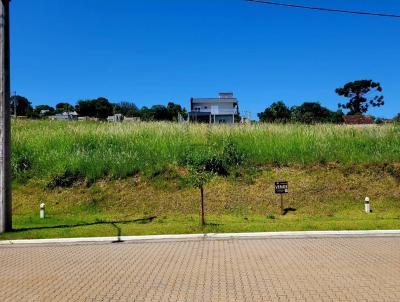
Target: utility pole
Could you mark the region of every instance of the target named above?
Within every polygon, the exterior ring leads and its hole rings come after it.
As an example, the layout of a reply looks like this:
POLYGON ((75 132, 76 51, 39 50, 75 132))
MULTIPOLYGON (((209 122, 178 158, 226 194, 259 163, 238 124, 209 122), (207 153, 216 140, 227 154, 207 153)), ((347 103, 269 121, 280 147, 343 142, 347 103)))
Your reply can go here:
POLYGON ((12 230, 12 222, 11 177, 10 169, 11 153, 11 134, 10 111, 10 58, 9 15, 9 4, 10 0, 1 0, 0 9, 0 233, 12 230))
POLYGON ((17 117, 17 104, 16 91, 14 91, 14 96, 13 101, 14 113, 13 111, 14 115, 15 120, 17 117))

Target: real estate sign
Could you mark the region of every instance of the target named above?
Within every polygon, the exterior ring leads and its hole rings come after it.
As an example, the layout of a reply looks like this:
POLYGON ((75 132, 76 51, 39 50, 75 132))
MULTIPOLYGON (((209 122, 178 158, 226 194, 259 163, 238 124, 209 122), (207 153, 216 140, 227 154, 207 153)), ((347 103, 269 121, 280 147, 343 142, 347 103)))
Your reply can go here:
POLYGON ((275 182, 275 193, 278 194, 285 194, 289 193, 288 181, 279 181, 279 182, 275 182))

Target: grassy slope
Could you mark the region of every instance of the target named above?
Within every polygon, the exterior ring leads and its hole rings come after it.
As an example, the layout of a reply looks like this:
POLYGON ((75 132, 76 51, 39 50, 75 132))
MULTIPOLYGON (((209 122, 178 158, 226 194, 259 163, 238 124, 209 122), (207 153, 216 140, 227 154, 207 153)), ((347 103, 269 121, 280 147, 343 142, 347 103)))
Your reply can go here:
POLYGON ((390 126, 359 129, 349 127, 324 125, 316 126, 290 125, 227 126, 185 125, 161 123, 138 124, 74 123, 39 121, 13 121, 14 216, 14 227, 20 231, 1 235, 0 239, 93 236, 115 235, 119 226, 123 235, 138 234, 259 231, 331 229, 385 229, 400 228, 399 210, 400 192, 399 186, 400 168, 400 126, 390 126), (198 226, 198 192, 183 185, 184 169, 178 166, 187 153, 202 146, 212 154, 218 154, 229 140, 245 155, 245 162, 226 179, 218 178, 206 188, 206 207, 209 224, 204 230, 198 226), (95 183, 89 186, 83 182, 70 188, 50 190, 44 189, 54 177, 68 170, 77 172, 95 183), (288 207, 298 209, 284 217, 279 216, 278 198, 273 192, 274 180, 285 179, 290 182, 290 194, 285 197, 288 207), (148 216, 158 216, 153 222, 113 224, 103 222, 131 220, 148 216), (367 215, 362 212, 364 197, 371 196, 374 213, 367 215), (44 221, 38 219, 38 206, 43 200, 46 204, 49 217, 44 221), (65 225, 72 226, 100 222, 95 225, 41 229, 37 228, 65 225))
POLYGON ((33 229, 0 235, 0 239, 96 236, 111 236, 117 234, 117 227, 121 228, 122 235, 215 232, 237 232, 260 231, 362 229, 400 229, 400 213, 399 206, 400 196, 399 179, 387 172, 380 166, 361 167, 357 166, 345 168, 339 165, 296 166, 281 168, 264 167, 257 172, 240 174, 236 177, 231 176, 227 179, 218 178, 206 188, 206 203, 208 226, 203 229, 198 226, 198 191, 182 186, 177 172, 174 177, 162 175, 152 179, 137 176, 119 180, 100 180, 88 188, 82 183, 68 189, 44 190, 46 182, 42 180, 34 180, 25 185, 15 185, 14 196, 14 227, 18 229, 29 228, 33 229), (276 179, 287 179, 290 183, 290 194, 285 197, 286 206, 297 209, 283 217, 279 215, 279 200, 273 192, 273 184, 276 179), (127 221, 150 216, 158 216, 153 222, 110 223, 62 228, 34 229, 38 227, 48 227, 66 224, 70 226, 96 222, 127 221), (49 216, 45 221, 38 220, 38 205, 42 200, 46 203, 49 216), (368 195, 372 198, 373 213, 366 215, 363 211, 363 198, 368 195))

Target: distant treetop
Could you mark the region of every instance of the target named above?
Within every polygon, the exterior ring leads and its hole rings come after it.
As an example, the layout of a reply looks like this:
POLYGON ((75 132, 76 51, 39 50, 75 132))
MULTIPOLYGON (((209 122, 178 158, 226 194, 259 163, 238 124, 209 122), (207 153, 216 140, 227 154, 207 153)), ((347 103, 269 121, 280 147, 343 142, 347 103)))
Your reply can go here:
POLYGON ((380 83, 369 80, 357 80, 359 81, 350 82, 345 85, 341 88, 336 88, 336 93, 340 96, 348 98, 348 102, 344 104, 338 104, 339 108, 349 110, 349 115, 354 115, 366 113, 369 110, 370 106, 379 107, 384 105, 384 96, 381 94, 383 90, 380 83))

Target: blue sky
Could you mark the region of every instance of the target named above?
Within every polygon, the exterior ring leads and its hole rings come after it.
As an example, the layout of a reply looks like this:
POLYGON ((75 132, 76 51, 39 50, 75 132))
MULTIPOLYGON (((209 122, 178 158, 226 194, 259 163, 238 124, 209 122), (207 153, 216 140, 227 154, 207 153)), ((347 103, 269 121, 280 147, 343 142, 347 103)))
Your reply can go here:
MULTIPOLYGON (((335 111, 341 99, 334 93, 335 89, 349 81, 360 79, 372 79, 382 83, 386 100, 386 106, 369 112, 379 116, 392 117, 400 111, 399 98, 400 80, 400 19, 394 19, 313 12, 258 5, 241 0, 81 0, 15 0, 11 2, 12 66, 12 90, 29 98, 35 104, 55 104, 62 101, 73 103, 80 99, 104 96, 115 102, 132 101, 140 107, 173 101, 188 107, 190 97, 214 97, 221 91, 232 91, 239 98, 242 111, 251 111, 254 117, 274 101, 283 100, 290 106, 307 101, 317 101, 335 111)), ((282 2, 396 13, 400 15, 400 1, 388 0, 281 0, 282 2)))

